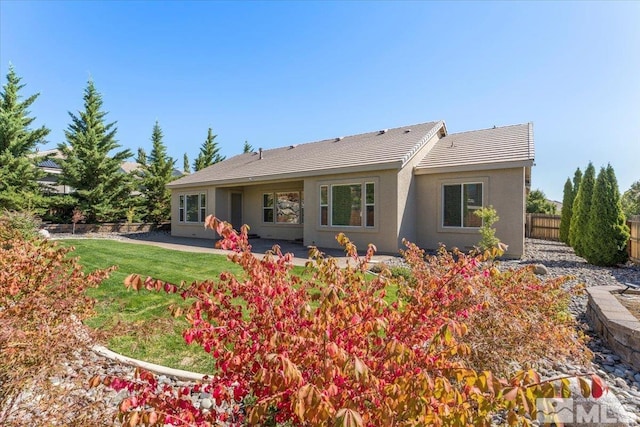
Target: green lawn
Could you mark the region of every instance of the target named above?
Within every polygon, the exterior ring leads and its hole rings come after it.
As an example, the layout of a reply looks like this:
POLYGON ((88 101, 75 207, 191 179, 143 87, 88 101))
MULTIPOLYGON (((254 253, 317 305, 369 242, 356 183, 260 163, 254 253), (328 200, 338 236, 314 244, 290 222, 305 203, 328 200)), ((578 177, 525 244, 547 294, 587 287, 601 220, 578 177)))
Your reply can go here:
POLYGON ((88 320, 87 324, 107 334, 107 346, 112 350, 131 357, 176 368, 191 370, 207 373, 212 371, 213 359, 198 346, 187 346, 180 334, 187 325, 186 321, 172 317, 168 308, 172 304, 189 305, 178 295, 168 295, 162 292, 139 291, 127 290, 123 283, 126 276, 132 273, 137 273, 144 277, 148 276, 179 284, 183 279, 189 283, 195 280, 216 279, 223 270, 241 274, 241 269, 221 255, 194 253, 164 249, 152 246, 128 243, 105 239, 72 239, 59 241, 62 246, 73 246, 77 249, 71 255, 79 257, 80 264, 88 271, 117 265, 118 269, 97 288, 88 290, 89 295, 97 300, 95 317, 88 320))
MULTIPOLYGON (((142 290, 138 292, 125 289, 124 280, 129 274, 138 273, 143 279, 148 276, 165 281, 178 284, 182 281, 191 282, 217 278, 221 272, 226 271, 242 275, 242 269, 231 262, 223 255, 196 253, 164 249, 149 245, 136 244, 106 239, 68 239, 59 241, 59 245, 76 247, 71 256, 79 257, 79 262, 87 272, 116 265, 118 269, 97 288, 89 289, 88 295, 97 300, 94 317, 88 319, 86 323, 104 334, 107 347, 123 355, 175 368, 212 374, 214 366, 213 358, 196 345, 188 346, 182 338, 182 331, 189 325, 181 318, 172 318, 169 307, 173 304, 179 304, 186 308, 190 303, 178 295, 142 290)), ((308 280, 312 275, 302 267, 294 267, 293 273, 308 280)), ((396 287, 389 287, 386 299, 391 302, 396 299, 396 287)))

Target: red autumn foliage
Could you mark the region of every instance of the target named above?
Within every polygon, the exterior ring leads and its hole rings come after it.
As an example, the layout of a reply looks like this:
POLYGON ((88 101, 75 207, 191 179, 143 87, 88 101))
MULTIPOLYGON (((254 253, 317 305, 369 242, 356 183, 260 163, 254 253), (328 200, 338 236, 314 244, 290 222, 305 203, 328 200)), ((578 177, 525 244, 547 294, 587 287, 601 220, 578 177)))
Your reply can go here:
MULTIPOLYGON (((477 296, 476 287, 498 274, 482 264, 482 259, 461 254, 441 260, 434 270, 418 270, 411 283, 399 282, 384 272, 375 278, 368 277, 366 271, 375 248, 371 245, 363 257, 358 257, 355 246, 342 234, 337 238, 353 261, 344 269, 336 261, 313 249, 308 267, 314 271, 312 279, 304 281, 291 274, 291 255, 281 253, 277 245, 260 260, 252 254, 245 227, 238 233, 228 224, 209 216, 206 223, 223 237, 217 246, 234 251, 229 258, 243 267, 245 274, 242 278, 223 272, 217 281, 197 282, 185 287, 132 275, 127 280, 127 286, 177 292, 195 301, 184 315, 191 326, 183 333, 186 343, 200 345, 215 358, 217 371, 205 384, 175 389, 158 383, 152 374, 141 372, 136 382, 107 377, 102 382, 116 389, 127 388, 133 395, 120 406, 120 420, 129 425, 188 425, 207 426, 222 422, 229 425, 289 423, 300 425, 378 426, 383 425, 490 425, 492 415, 502 411, 511 425, 528 422, 524 416, 535 416, 535 398, 567 393, 566 380, 544 381, 532 370, 517 371, 508 379, 502 379, 488 371, 478 371, 469 362, 473 350, 463 341, 468 332, 467 321, 488 307, 477 296), (209 392, 219 408, 211 411, 196 408, 191 401, 191 393, 209 392), (399 296, 391 302, 386 301, 386 292, 396 288, 399 296)), ((424 261, 418 249, 409 245, 407 259, 410 264, 424 261)), ((599 393, 600 384, 596 379, 593 389, 593 396, 599 393)))

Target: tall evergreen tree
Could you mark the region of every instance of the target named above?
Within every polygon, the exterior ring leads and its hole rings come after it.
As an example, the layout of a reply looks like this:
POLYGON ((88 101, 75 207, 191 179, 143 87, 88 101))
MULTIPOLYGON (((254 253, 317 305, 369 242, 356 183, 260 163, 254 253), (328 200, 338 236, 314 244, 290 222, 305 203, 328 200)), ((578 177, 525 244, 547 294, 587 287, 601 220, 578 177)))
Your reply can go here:
POLYGON ((574 191, 571 179, 567 178, 564 186, 563 195, 563 203, 561 213, 561 218, 559 234, 560 241, 569 244, 569 234, 570 226, 572 215, 572 208, 574 197, 574 191))
POLYGON ((140 166, 136 173, 141 178, 141 191, 144 198, 144 220, 151 222, 158 223, 169 219, 171 211, 171 194, 166 185, 174 179, 173 172, 176 161, 167 155, 167 149, 163 142, 163 133, 157 120, 152 130, 152 149, 148 157, 143 149, 139 149, 139 154, 136 160, 140 166))
POLYGON ((243 149, 243 153, 249 153, 253 151, 253 149, 252 145, 248 143, 249 142, 245 140, 243 149))
POLYGON ((629 237, 629 229, 626 224, 621 202, 617 181, 613 167, 609 164, 606 169, 602 167, 598 174, 593 193, 584 247, 583 248, 584 256, 589 263, 600 266, 614 266, 627 260, 628 256, 626 249, 629 237))
POLYGON ((584 256, 584 248, 586 244, 586 231, 590 213, 593 190, 595 183, 595 169, 592 163, 590 162, 581 180, 572 208, 573 212, 569 236, 570 242, 577 255, 584 256))
POLYGON ((583 174, 580 168, 578 167, 575 172, 574 174, 573 181, 573 199, 575 200, 583 175, 583 174))
POLYGON ((25 87, 15 72, 14 67, 10 65, 6 78, 7 82, 0 93, 0 208, 14 210, 35 209, 42 206, 44 202, 40 185, 36 181, 43 177, 45 173, 35 166, 38 159, 35 155, 38 145, 45 143, 45 137, 49 134, 50 130, 43 126, 35 129, 30 128, 36 118, 29 116, 28 108, 32 105, 39 95, 38 93, 21 100, 20 90, 25 87))
POLYGON ((226 158, 219 154, 220 148, 215 140, 217 136, 212 133, 212 129, 209 127, 207 138, 201 147, 200 152, 198 156, 194 162, 194 169, 196 172, 205 168, 211 165, 220 162, 226 158))
POLYGON ((183 158, 183 172, 184 174, 188 174, 191 172, 190 167, 188 156, 186 152, 185 151, 183 158))
POLYGON ((106 112, 102 110, 102 98, 95 88, 93 81, 89 81, 84 92, 84 111, 80 111, 77 116, 69 112, 72 121, 65 132, 66 144, 59 144, 59 148, 66 158, 61 160, 62 175, 59 183, 72 187, 80 209, 85 213, 87 222, 105 222, 121 220, 125 217, 132 188, 131 176, 123 172, 121 168, 122 163, 132 155, 128 149, 109 154, 120 147, 115 138, 116 131, 115 122, 105 123, 106 112))

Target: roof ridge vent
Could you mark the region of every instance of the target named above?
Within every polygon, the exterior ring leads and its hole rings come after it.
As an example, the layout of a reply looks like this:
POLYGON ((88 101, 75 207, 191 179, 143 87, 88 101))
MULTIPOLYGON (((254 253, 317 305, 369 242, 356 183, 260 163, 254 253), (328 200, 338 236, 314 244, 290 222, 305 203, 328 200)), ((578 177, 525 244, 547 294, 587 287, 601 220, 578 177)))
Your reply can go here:
POLYGON ((293 149, 297 147, 298 144, 294 144, 290 145, 289 149, 293 149))
POLYGON ((387 133, 388 129, 383 129, 379 131, 379 134, 383 134, 387 133))
POLYGON ((337 142, 342 140, 345 138, 342 136, 338 137, 336 137, 334 142, 337 142))

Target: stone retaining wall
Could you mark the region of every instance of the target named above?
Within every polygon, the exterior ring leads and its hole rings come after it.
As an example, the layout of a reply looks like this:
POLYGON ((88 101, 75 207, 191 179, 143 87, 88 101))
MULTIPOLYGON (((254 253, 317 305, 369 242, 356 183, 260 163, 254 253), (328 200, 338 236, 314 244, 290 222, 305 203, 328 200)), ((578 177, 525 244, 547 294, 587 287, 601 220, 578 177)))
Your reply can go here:
MULTIPOLYGON (((135 233, 155 231, 170 231, 170 222, 157 224, 149 223, 113 223, 91 224, 83 224, 85 223, 76 224, 75 229, 75 234, 96 233, 135 233)), ((73 233, 73 224, 44 224, 42 228, 52 233, 73 233)))
MULTIPOLYGON (((640 321, 633 316, 617 299, 614 294, 623 291, 619 286, 597 286, 588 288, 588 301, 586 315, 591 325, 607 343, 613 351, 621 357, 624 362, 628 364, 636 370, 640 370, 640 321)), ((640 294, 640 292, 627 290, 626 293, 640 294)))

